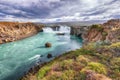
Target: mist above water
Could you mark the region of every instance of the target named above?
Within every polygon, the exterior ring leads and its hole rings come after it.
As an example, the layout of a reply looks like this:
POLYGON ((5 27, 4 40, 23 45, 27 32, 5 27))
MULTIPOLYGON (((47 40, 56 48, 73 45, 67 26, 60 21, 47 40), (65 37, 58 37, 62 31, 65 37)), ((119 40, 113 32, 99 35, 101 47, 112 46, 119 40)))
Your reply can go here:
POLYGON ((47 27, 43 28, 43 31, 46 33, 70 33, 71 28, 68 26, 62 26, 62 25, 58 27, 47 27), (53 29, 54 28, 56 29, 53 29))

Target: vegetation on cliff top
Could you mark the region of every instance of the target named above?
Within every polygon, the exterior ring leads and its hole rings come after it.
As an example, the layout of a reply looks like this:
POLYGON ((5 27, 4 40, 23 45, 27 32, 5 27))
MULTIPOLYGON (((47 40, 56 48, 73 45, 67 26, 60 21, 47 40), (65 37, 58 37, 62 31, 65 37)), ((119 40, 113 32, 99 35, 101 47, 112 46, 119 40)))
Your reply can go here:
POLYGON ((25 77, 21 80, 95 80, 93 79, 98 80, 119 80, 120 78, 120 56, 116 56, 110 57, 112 56, 110 55, 115 53, 110 52, 111 48, 114 52, 116 50, 112 46, 117 47, 119 46, 119 43, 114 43, 110 45, 106 46, 108 47, 101 45, 103 46, 95 46, 98 44, 94 43, 90 43, 89 45, 85 46, 82 48, 75 51, 73 51, 69 52, 50 62, 46 65, 45 65, 39 69, 38 73, 34 74, 36 75, 29 74, 28 76, 30 77, 25 77), (110 53, 111 54, 107 54, 108 56, 106 57, 106 54, 103 52, 110 53), (105 51, 104 50, 105 48, 107 50, 105 51), (88 77, 90 78, 92 79, 88 79, 88 77), (98 50, 101 49, 100 51, 98 50))
POLYGON ((86 42, 87 43, 92 42, 103 41, 107 41, 111 43, 118 42, 120 41, 120 37, 119 39, 120 33, 120 20, 111 20, 103 24, 95 24, 90 26, 90 30, 89 28, 87 32, 86 30, 86 32, 83 36, 83 37, 86 42))

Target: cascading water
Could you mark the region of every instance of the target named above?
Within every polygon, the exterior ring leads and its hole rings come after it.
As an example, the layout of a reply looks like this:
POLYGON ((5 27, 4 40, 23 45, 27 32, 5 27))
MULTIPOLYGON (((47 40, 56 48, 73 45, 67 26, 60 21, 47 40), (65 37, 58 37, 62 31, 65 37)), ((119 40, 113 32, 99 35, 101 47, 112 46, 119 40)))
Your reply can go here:
POLYGON ((60 26, 59 31, 63 33, 70 33, 70 30, 71 28, 67 26, 60 26))
POLYGON ((20 77, 34 65, 37 63, 35 62, 41 61, 41 63, 44 62, 52 60, 47 58, 47 54, 50 53, 54 56, 58 56, 67 51, 74 50, 80 48, 82 44, 82 40, 76 37, 72 36, 68 34, 62 35, 54 35, 57 33, 70 33, 70 27, 64 26, 60 26, 60 27, 55 29, 55 32, 52 28, 48 27, 44 28, 43 29, 44 32, 40 32, 40 33, 34 36, 21 40, 14 42, 4 44, 0 45, 0 80, 19 80, 20 77), (46 42, 50 42, 52 45, 52 47, 50 48, 45 48, 44 46, 46 42))
POLYGON ((42 29, 44 30, 43 31, 46 33, 52 33, 55 32, 51 29, 53 28, 47 27, 42 29))
POLYGON ((64 26, 60 25, 60 27, 56 27, 55 31, 54 29, 53 31, 52 27, 47 27, 43 28, 43 31, 47 33, 70 33, 70 30, 71 28, 67 26, 64 26))

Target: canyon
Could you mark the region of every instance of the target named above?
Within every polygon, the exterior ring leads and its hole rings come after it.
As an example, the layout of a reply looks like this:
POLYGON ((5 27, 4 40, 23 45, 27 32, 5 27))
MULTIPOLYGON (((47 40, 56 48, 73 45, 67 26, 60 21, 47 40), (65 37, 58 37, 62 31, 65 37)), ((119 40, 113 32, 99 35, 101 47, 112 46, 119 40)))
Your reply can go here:
POLYGON ((64 53, 64 54, 57 57, 53 60, 49 62, 45 63, 41 65, 41 64, 32 68, 27 74, 27 75, 22 78, 21 80, 119 80, 120 78, 120 64, 119 66, 120 60, 120 20, 118 19, 113 19, 106 22, 107 23, 99 24, 95 24, 88 26, 82 27, 84 26, 72 26, 71 29, 71 35, 73 35, 78 36, 78 37, 83 39, 83 46, 79 49, 72 51, 64 53))
POLYGON ((75 78, 79 80, 119 80, 120 78, 119 64, 120 62, 120 53, 119 55, 120 49, 120 19, 113 19, 101 24, 94 24, 86 26, 79 25, 75 26, 60 25, 49 27, 46 26, 41 24, 29 23, 7 22, 1 22, 0 24, 0 28, 1 32, 0 37, 1 43, 13 42, 14 43, 3 44, 0 46, 1 56, 2 63, 1 74, 1 79, 6 80, 10 80, 8 79, 14 80, 18 79, 22 76, 23 76, 21 80, 54 80, 59 79, 74 80, 75 78), (16 74, 11 75, 11 68, 13 68, 13 72, 14 71, 21 74, 20 75, 16 75, 16 74), (45 43, 46 43, 49 42, 52 46, 48 48, 45 48, 45 43), (48 59, 46 55, 52 55, 52 57, 48 59), (7 59, 12 59, 8 61, 4 60, 7 59), (6 73, 10 75, 5 76, 6 73), (9 56, 4 56, 4 55, 8 55, 9 56), (26 38, 28 39, 23 39, 26 38), (19 40, 22 39, 24 40, 19 40), (14 61, 14 66, 13 64, 14 61))
MULTIPOLYGON (((70 26, 71 28, 70 34, 73 35, 83 38, 84 42, 88 43, 86 42, 102 41, 112 42, 116 42, 120 41, 120 19, 113 19, 106 22, 106 23, 94 25, 92 26, 94 27, 90 27, 91 25, 90 24, 86 26, 85 25, 83 26, 77 26, 79 25, 75 26, 70 26)), ((38 33, 38 32, 42 31, 42 28, 46 25, 41 24, 29 23, 30 22, 26 23, 10 22, 0 22, 0 44, 2 43, 11 42, 25 38, 33 35, 38 33)), ((54 24, 54 26, 50 26, 54 31, 57 27, 59 30, 59 25, 55 26, 54 24)), ((67 23, 66 25, 68 25, 67 23)))

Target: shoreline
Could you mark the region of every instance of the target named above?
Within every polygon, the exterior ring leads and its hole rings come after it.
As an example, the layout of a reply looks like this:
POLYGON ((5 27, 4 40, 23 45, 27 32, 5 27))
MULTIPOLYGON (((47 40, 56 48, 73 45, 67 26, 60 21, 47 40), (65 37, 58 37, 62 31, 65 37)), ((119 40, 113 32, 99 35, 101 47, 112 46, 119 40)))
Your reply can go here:
MULTIPOLYGON (((52 63, 54 64, 55 61, 58 61, 59 63, 57 64, 59 64, 63 61, 64 63, 64 60, 63 59, 60 63, 59 61, 60 58, 65 58, 65 59, 66 61, 69 57, 68 62, 70 58, 70 61, 71 61, 71 56, 73 61, 77 59, 79 54, 80 58, 82 55, 83 61, 85 58, 85 64, 87 60, 87 67, 85 66, 82 71, 80 68, 81 72, 85 69, 90 67, 95 67, 95 71, 94 68, 90 69, 90 73, 88 75, 89 70, 85 70, 84 74, 87 76, 91 75, 91 73, 95 75, 90 77, 93 79, 97 79, 97 77, 96 76, 99 75, 101 76, 102 80, 112 80, 114 78, 118 79, 120 78, 116 75, 119 75, 119 71, 117 74, 117 71, 115 74, 115 70, 111 70, 111 67, 116 67, 112 65, 116 64, 114 63, 119 63, 119 58, 112 54, 114 54, 118 55, 119 48, 117 52, 114 48, 115 47, 119 46, 119 41, 120 41, 118 37, 119 37, 119 33, 120 29, 119 30, 120 25, 118 22, 120 22, 120 20, 111 20, 106 23, 102 24, 97 24, 93 25, 82 35, 77 34, 77 36, 79 35, 80 37, 82 36, 84 42, 82 48, 72 51, 70 51, 59 56, 54 59, 53 60, 34 67, 33 69, 30 69, 26 75, 21 78, 21 80, 27 80, 34 76, 34 79, 38 79, 36 78, 40 77, 41 80, 45 78, 46 80, 48 77, 48 80, 50 79, 51 80, 51 77, 55 79, 56 78, 60 79, 59 78, 59 77, 62 78, 62 75, 61 77, 56 74, 60 73, 63 74, 65 73, 58 70, 59 71, 52 69, 52 63), (114 62, 114 59, 118 59, 118 62, 113 63, 113 62, 109 61, 112 59, 114 62), (44 72, 44 70, 42 70, 40 69, 44 69, 45 67, 45 73, 43 75, 42 71, 44 72), (93 59, 90 58, 91 62, 89 64, 89 57, 92 57, 93 59), (107 69, 106 66, 108 66, 108 63, 110 65, 107 69), (54 76, 52 72, 55 72, 55 75, 54 76), (110 27, 110 25, 115 25, 112 27, 110 27), (102 68, 104 70, 101 70, 101 66, 102 68), (114 52, 110 51, 113 50, 114 50, 114 52), (107 55, 105 54, 108 53, 110 53, 107 55), (71 55, 68 57, 67 56, 67 55, 71 55), (42 72, 40 74, 39 70, 40 71, 42 72), (49 68, 50 70, 51 72, 49 72, 49 68), (111 76, 110 74, 109 72, 111 72, 111 76), (39 73, 39 77, 37 74, 39 73), (117 34, 114 36, 112 35, 117 34), (114 44, 114 47, 110 47, 113 46, 114 44), (95 61, 94 59, 95 56, 95 61), (114 76, 116 77, 111 77, 114 76), (117 25, 118 23, 119 25, 117 25), (104 53, 105 51, 106 53, 104 53), (92 73, 91 71, 92 69, 92 73), (71 54, 68 54, 69 53, 71 54), (88 57, 85 57, 86 56, 88 57)), ((70 67, 65 64, 69 64, 70 63, 66 63, 62 66, 66 65, 65 66, 70 67)), ((67 80, 70 78, 66 75, 65 79, 67 76, 67 80)), ((75 72, 77 73, 73 68, 73 73, 75 72)), ((74 65, 70 64, 70 65, 75 67, 74 65)), ((74 32, 73 30, 73 34, 76 34, 74 32)), ((78 65, 80 64, 76 63, 74 63, 78 65)), ((80 73, 82 77, 82 73, 80 73)), ((59 69, 60 67, 56 68, 59 69)), ((82 64, 82 63, 83 62, 79 63, 82 64)), ((67 70, 68 72, 70 71, 68 70, 67 70)), ((77 32, 79 33, 79 31, 77 32)), ((117 66, 119 66, 118 64, 117 66)), ((117 69, 119 70, 119 68, 117 69)), ((66 72, 66 69, 65 70, 66 72)))
POLYGON ((48 62, 44 62, 43 61, 40 65, 39 62, 41 62, 41 61, 38 62, 38 64, 33 65, 33 67, 31 67, 26 73, 25 71, 25 75, 24 75, 19 79, 21 80, 25 77, 28 77, 26 76, 33 74, 31 75, 35 75, 38 71, 39 69, 46 65, 51 63, 60 58, 69 54, 71 53, 69 52, 74 52, 75 51, 79 49, 76 49, 76 50, 72 50, 67 52, 62 53, 62 54, 55 57, 54 56, 52 57, 53 59, 49 61, 48 62), (55 58, 53 58, 53 57, 54 57, 55 58))

